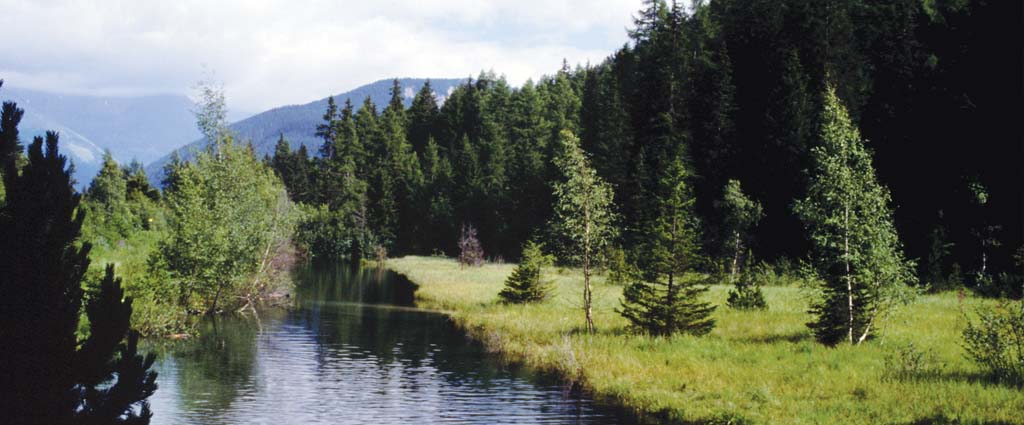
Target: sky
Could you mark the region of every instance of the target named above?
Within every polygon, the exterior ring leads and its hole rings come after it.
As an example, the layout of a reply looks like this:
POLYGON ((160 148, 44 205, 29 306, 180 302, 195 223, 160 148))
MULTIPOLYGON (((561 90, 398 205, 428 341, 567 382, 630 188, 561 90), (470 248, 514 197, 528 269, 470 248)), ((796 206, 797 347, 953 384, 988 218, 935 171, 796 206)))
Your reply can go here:
POLYGON ((62 93, 127 96, 150 94, 192 94, 196 80, 212 78, 223 83, 229 109, 251 113, 282 105, 305 103, 382 79, 397 77, 462 78, 476 75, 482 70, 493 70, 514 85, 554 72, 566 58, 571 64, 599 63, 627 41, 626 29, 641 6, 641 0, 420 0, 416 1, 236 0, 1 0, 0 76, 9 86, 62 93))

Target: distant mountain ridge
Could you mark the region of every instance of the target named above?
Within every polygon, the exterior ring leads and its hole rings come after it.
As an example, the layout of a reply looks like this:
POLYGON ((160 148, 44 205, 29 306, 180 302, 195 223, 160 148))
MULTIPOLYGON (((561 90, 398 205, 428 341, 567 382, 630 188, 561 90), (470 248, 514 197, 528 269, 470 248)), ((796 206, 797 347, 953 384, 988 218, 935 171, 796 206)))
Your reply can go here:
POLYGON ((60 133, 63 152, 68 155, 75 167, 74 177, 82 187, 88 183, 100 168, 104 150, 108 148, 119 162, 125 163, 135 158, 144 163, 153 161, 186 141, 195 139, 199 135, 191 109, 194 103, 186 97, 178 95, 160 95, 128 97, 73 95, 51 93, 20 88, 12 81, 7 81, 0 90, 0 99, 14 101, 25 111, 19 130, 21 142, 27 146, 34 136, 40 136, 50 129, 60 133))
MULTIPOLYGON (((283 134, 294 150, 301 145, 305 145, 311 154, 316 152, 322 141, 315 136, 316 126, 323 122, 322 118, 327 107, 328 97, 301 105, 291 105, 274 108, 228 125, 240 141, 252 143, 258 156, 272 154, 278 138, 283 134)), ((350 91, 333 96, 340 108, 346 99, 350 99, 357 111, 367 96, 381 109, 389 101, 393 79, 384 79, 362 86, 350 91)), ((433 90, 441 101, 449 95, 453 89, 467 79, 445 79, 401 78, 399 82, 403 89, 403 97, 407 108, 415 95, 429 79, 433 90)), ((199 139, 163 156, 146 167, 147 174, 154 183, 158 183, 163 177, 163 167, 175 151, 185 160, 194 152, 205 146, 205 139, 199 139)))

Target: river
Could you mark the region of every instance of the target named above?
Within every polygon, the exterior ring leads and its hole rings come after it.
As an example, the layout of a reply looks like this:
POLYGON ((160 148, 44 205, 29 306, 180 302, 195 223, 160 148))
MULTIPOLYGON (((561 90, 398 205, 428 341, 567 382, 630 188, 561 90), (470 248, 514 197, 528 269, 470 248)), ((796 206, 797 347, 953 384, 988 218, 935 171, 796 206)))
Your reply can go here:
POLYGON ((443 315, 414 308, 414 284, 389 270, 355 269, 337 264, 300 266, 295 272, 296 283, 294 308, 265 310, 256 317, 224 317, 203 323, 199 338, 163 350, 156 365, 159 389, 150 400, 154 424, 328 424, 349 423, 396 424, 451 423, 481 424, 514 423, 592 424, 627 423, 633 420, 554 381, 518 368, 508 368, 459 331, 443 315))

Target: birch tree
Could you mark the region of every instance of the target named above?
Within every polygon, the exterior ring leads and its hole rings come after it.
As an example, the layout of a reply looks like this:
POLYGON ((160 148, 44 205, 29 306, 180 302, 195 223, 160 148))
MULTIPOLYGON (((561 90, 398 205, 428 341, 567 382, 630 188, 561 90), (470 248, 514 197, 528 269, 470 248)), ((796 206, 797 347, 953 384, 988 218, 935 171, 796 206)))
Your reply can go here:
POLYGON ((914 280, 912 263, 906 260, 893 223, 890 192, 877 179, 872 163, 872 156, 833 89, 826 91, 818 145, 811 150, 811 165, 807 197, 796 202, 795 210, 803 222, 812 244, 811 258, 822 282, 820 298, 810 306, 815 319, 809 325, 819 342, 829 345, 845 342, 858 345, 870 335, 880 315, 906 299, 909 284, 914 280))
POLYGON ((611 186, 597 175, 589 160, 581 148, 579 139, 568 130, 560 132, 561 150, 554 160, 557 167, 564 174, 564 179, 555 183, 554 187, 555 201, 555 219, 554 226, 568 243, 567 249, 568 259, 582 267, 584 278, 583 306, 585 311, 587 332, 594 333, 592 306, 592 296, 591 277, 594 266, 600 262, 600 255, 615 234, 613 204, 613 192, 611 186))

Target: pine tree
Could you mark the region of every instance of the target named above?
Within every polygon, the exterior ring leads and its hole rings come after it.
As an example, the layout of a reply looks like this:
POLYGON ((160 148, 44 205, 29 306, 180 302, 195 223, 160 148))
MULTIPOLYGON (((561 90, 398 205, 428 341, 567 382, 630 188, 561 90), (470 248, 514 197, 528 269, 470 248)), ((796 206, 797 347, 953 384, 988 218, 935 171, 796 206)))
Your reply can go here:
POLYGON ((126 237, 138 228, 141 224, 132 213, 127 201, 127 179, 124 171, 113 158, 111 152, 105 151, 102 168, 93 179, 84 195, 86 201, 83 205, 89 212, 89 228, 100 231, 105 237, 115 240, 126 237))
MULTIPOLYGON (((7 230, 0 244, 0 289, 10 296, 0 309, 0 342, 5 348, 0 359, 5 366, 0 375, 6 391, 20 397, 4 397, 0 403, 6 422, 19 423, 71 424, 148 423, 150 414, 145 399, 155 391, 155 372, 148 371, 154 361, 152 355, 142 358, 136 352, 137 334, 128 330, 131 312, 131 300, 123 298, 120 281, 113 279, 113 268, 109 267, 98 293, 90 298, 86 310, 91 325, 89 337, 79 341, 76 335, 83 296, 82 280, 89 263, 90 243, 80 241, 84 211, 79 207, 80 195, 75 192, 65 157, 58 152, 58 134, 48 131, 45 141, 38 136, 30 146, 27 161, 20 175, 9 178, 7 202, 0 211, 0 227, 7 230), (121 345, 127 337, 128 345, 121 345)), ((13 169, 10 155, 2 166, 13 169)))
POLYGON ((428 79, 415 96, 408 111, 408 115, 409 121, 407 138, 414 151, 422 155, 425 151, 427 144, 429 140, 438 136, 437 131, 439 113, 438 100, 428 79))
MULTIPOLYGON (((24 149, 19 140, 18 126, 24 114, 24 110, 17 107, 14 102, 3 102, 0 123, 0 164, 2 164, 2 168, 0 168, 0 181, 5 189, 11 187, 12 183, 18 172, 17 165, 24 149)), ((3 87, 3 80, 0 80, 0 87, 3 87)))
POLYGON ((553 226, 566 242, 564 258, 582 266, 584 278, 583 308, 585 313, 587 332, 594 333, 592 306, 592 290, 590 281, 593 267, 600 263, 602 253, 615 234, 613 204, 613 192, 610 186, 598 176, 580 146, 579 140, 568 130, 561 132, 561 151, 555 160, 558 167, 564 174, 564 179, 555 183, 554 188, 556 202, 555 207, 556 217, 553 226))
POLYGON ((748 251, 743 269, 743 273, 734 278, 734 289, 730 290, 727 299, 727 305, 732 308, 737 309, 767 309, 767 304, 760 286, 756 280, 752 269, 753 255, 748 251))
POLYGON ((433 139, 429 139, 424 154, 422 164, 424 179, 423 188, 420 192, 420 211, 426 211, 422 232, 424 247, 432 243, 434 248, 444 252, 453 252, 454 246, 452 235, 456 234, 453 224, 455 219, 453 201, 453 178, 454 172, 450 160, 440 153, 440 149, 433 139))
POLYGON ((707 290, 697 279, 685 273, 693 271, 699 260, 699 227, 693 211, 694 199, 687 184, 689 176, 680 155, 676 155, 663 174, 661 183, 667 195, 658 202, 658 209, 644 234, 645 242, 639 247, 638 264, 640 271, 639 279, 631 283, 624 289, 620 312, 630 323, 635 330, 656 335, 670 335, 678 333, 685 333, 701 336, 713 330, 715 322, 709 316, 716 308, 698 298, 707 290))
POLYGON ((821 120, 820 141, 811 151, 813 164, 806 198, 796 203, 795 210, 804 223, 813 247, 811 257, 822 281, 821 298, 813 304, 810 312, 816 317, 809 325, 819 342, 829 345, 845 342, 856 345, 867 339, 879 316, 891 308, 895 302, 905 299, 907 284, 913 281, 912 263, 904 259, 893 223, 889 191, 878 182, 872 164, 871 155, 833 89, 829 88, 824 95, 825 102, 821 120))
POLYGON ((335 154, 335 147, 334 145, 337 134, 338 125, 338 110, 333 96, 329 96, 327 108, 323 117, 323 123, 317 125, 315 135, 323 140, 322 144, 319 151, 321 158, 328 159, 332 159, 335 154))
POLYGON ((126 198, 127 188, 127 182, 121 169, 117 162, 114 160, 110 151, 106 150, 103 156, 103 163, 101 169, 91 183, 85 195, 92 200, 106 205, 110 205, 124 202, 126 198))
POLYGON ((123 170, 127 180, 126 184, 127 196, 129 200, 144 197, 154 201, 160 200, 160 192, 150 184, 150 180, 146 174, 143 164, 137 160, 132 160, 127 167, 123 170))
POLYGON ((551 265, 554 260, 553 256, 543 254, 543 245, 529 240, 524 246, 520 262, 505 282, 505 286, 498 294, 504 303, 528 303, 544 301, 549 296, 553 289, 553 282, 542 277, 542 269, 551 265))

